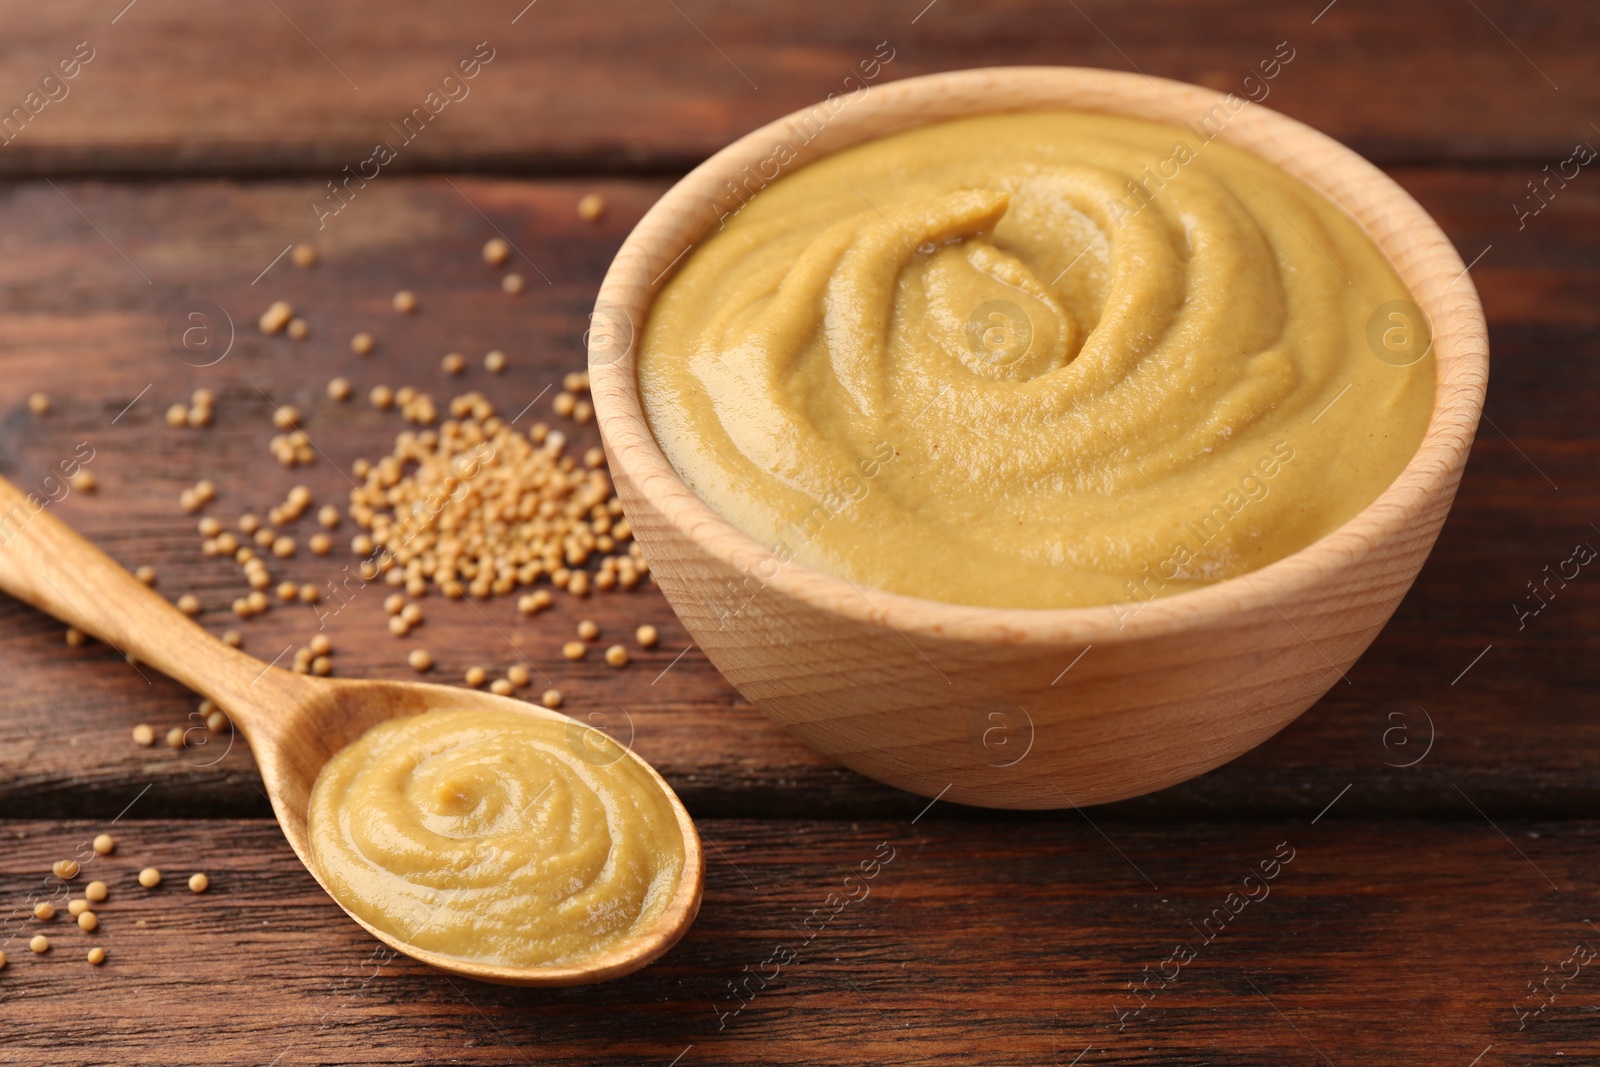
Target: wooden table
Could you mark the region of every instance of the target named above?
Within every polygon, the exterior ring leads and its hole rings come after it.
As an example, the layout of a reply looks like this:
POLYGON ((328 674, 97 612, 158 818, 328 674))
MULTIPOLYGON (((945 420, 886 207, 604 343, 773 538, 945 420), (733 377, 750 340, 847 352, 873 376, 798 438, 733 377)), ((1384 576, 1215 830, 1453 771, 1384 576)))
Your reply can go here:
MULTIPOLYGON (((424 641, 449 679, 473 663, 502 669, 524 653, 557 678, 575 715, 603 712, 672 783, 697 817, 709 858, 704 909, 685 941, 653 968, 605 986, 550 992, 475 986, 390 957, 332 906, 280 839, 243 742, 177 750, 133 746, 133 725, 186 726, 195 698, 102 646, 67 647, 60 624, 1 599, 0 893, 9 966, 0 972, 0 1062, 23 1064, 929 1064, 1498 1064, 1595 1062, 1600 1055, 1600 773, 1600 580, 1584 570, 1533 616, 1528 587, 1583 543, 1599 544, 1600 178, 1588 168, 1534 201, 1528 187, 1600 134, 1594 51, 1600 8, 1548 0, 1077 3, 835 0, 778 6, 699 0, 493 0, 456 11, 415 3, 4 1, 0 106, 46 101, 0 149, 0 472, 31 489, 86 441, 100 486, 51 506, 126 565, 154 564, 165 594, 195 593, 214 632, 237 626, 264 660, 311 637, 317 615, 285 606, 240 625, 227 609, 242 588, 236 567, 205 557, 178 493, 203 476, 220 486, 214 515, 264 510, 300 481, 337 503, 353 459, 386 453, 397 416, 326 399, 326 381, 488 392, 514 412, 581 363, 585 315, 613 249, 674 176, 740 132, 829 92, 886 41, 885 79, 988 63, 1094 64, 1232 88, 1285 40, 1294 53, 1267 101, 1375 158, 1434 215, 1474 267, 1497 357, 1483 429, 1439 547, 1393 622, 1342 685, 1281 735, 1227 767, 1166 792, 1103 808, 1022 817, 956 808, 887 790, 808 752, 747 705, 692 646, 655 590, 604 596, 525 620, 507 602, 426 602, 427 625, 407 642, 384 634, 381 595, 358 597, 330 623, 341 675, 407 677, 405 651, 424 641), (84 871, 113 885, 93 938, 56 922, 50 955, 27 952, 29 895, 44 891, 49 865, 109 827, 121 844, 84 871), (494 58, 320 229, 312 202, 373 151, 482 40, 494 58), (624 671, 560 660, 558 648, 585 615, 614 635, 650 620, 664 641, 624 671), (228 357, 208 367, 170 339, 170 325, 206 300, 236 326, 228 357), (267 455, 272 404, 296 403, 321 454, 312 467, 286 471, 267 455), (277 298, 301 308, 313 331, 303 344, 259 335, 253 320, 277 298), (218 394, 213 428, 170 429, 164 410, 202 385, 218 394), (479 251, 498 232, 511 240, 527 290, 508 297, 479 251), (846 867, 888 855, 867 898, 834 910, 846 867), (1242 879, 1264 861, 1278 864, 1267 898, 1244 901, 1242 879), (592 190, 608 203, 598 224, 579 221, 574 204, 592 190), (388 305, 398 288, 417 291, 421 310, 402 320, 388 305), (482 372, 478 357, 498 346, 511 360, 501 379, 482 372), (311 241, 321 261, 302 271, 282 251, 311 241), (132 884, 144 864, 170 875, 154 894, 132 884), (472 357, 459 381, 438 370, 450 350, 472 357), (204 869, 213 888, 191 896, 177 876, 204 869), (379 339, 368 360, 348 350, 358 329, 379 339), (36 389, 55 400, 48 417, 27 410, 36 389), (39 83, 76 53, 74 79, 39 83), (91 940, 110 953, 101 969, 83 962, 91 940)), ((324 583, 355 560, 345 552, 278 565, 294 581, 324 583)))

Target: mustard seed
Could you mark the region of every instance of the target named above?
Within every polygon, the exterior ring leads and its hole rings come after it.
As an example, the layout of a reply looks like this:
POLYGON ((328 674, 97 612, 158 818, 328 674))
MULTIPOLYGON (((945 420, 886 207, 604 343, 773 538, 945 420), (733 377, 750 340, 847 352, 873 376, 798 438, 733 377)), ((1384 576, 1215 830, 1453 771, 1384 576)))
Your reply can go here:
POLYGON ((146 724, 140 724, 133 728, 132 735, 134 742, 141 747, 149 747, 154 743, 155 737, 153 728, 146 724))
POLYGON ((614 668, 624 668, 630 661, 629 654, 625 646, 618 644, 608 648, 605 654, 605 661, 614 668))
POLYGON ((541 697, 541 705, 549 709, 557 709, 561 706, 563 698, 562 694, 559 689, 552 688, 545 691, 541 697))
POLYGON ((81 631, 73 627, 68 627, 65 632, 65 642, 70 647, 80 647, 84 645, 87 639, 85 634, 81 631))
POLYGON ((334 505, 324 505, 318 512, 317 518, 320 525, 328 529, 334 529, 340 524, 341 518, 339 510, 334 505))
POLYGON ((504 371, 507 364, 507 358, 504 352, 499 350, 492 350, 486 354, 484 361, 485 369, 492 373, 498 374, 504 371))
POLYGON ((475 666, 467 669, 464 676, 465 683, 470 687, 477 688, 484 686, 486 678, 486 671, 481 667, 475 666))
POLYGON ((41 415, 47 414, 51 411, 52 405, 50 397, 45 392, 34 392, 29 398, 28 404, 30 409, 34 414, 41 415))
POLYGON ((577 632, 579 637, 584 640, 591 642, 597 639, 600 633, 600 630, 597 624, 591 620, 586 619, 579 622, 577 626, 577 632))
POLYGON ((176 605, 179 611, 191 617, 199 614, 202 608, 198 599, 193 594, 183 594, 178 598, 176 605))
POLYGON ((293 263, 298 267, 304 269, 311 267, 317 262, 317 251, 311 244, 301 243, 294 246, 291 255, 293 263))
POLYGON ((276 428, 283 430, 293 429, 299 423, 299 411, 294 405, 283 405, 275 409, 272 420, 276 428))
POLYGON ((86 886, 84 896, 89 901, 95 903, 104 901, 108 895, 108 887, 104 882, 96 880, 86 886))
POLYGON ((635 635, 637 641, 642 648, 650 649, 657 646, 659 639, 658 629, 654 625, 645 624, 637 628, 635 635))
POLYGON ((95 852, 100 855, 107 855, 112 853, 115 849, 115 839, 109 834, 103 833, 96 836, 92 842, 92 846, 95 852))
POLYGON ((587 650, 587 645, 580 641, 572 641, 564 644, 562 651, 565 658, 571 661, 575 661, 582 660, 586 654, 587 650))
POLYGON ((188 886, 191 892, 198 894, 206 892, 209 887, 209 879, 207 875, 203 873, 195 873, 188 879, 188 886))
POLYGON ((6 958, 4 952, 0 950, 0 969, 4 969, 6 965, 6 958))
POLYGON ((520 274, 512 273, 508 273, 502 279, 502 288, 505 293, 513 295, 521 293, 524 287, 524 281, 520 274))
POLYGON ((59 878, 65 881, 74 879, 79 872, 79 866, 77 862, 71 859, 63 859, 55 862, 52 866, 52 872, 59 878))
POLYGON ((279 584, 276 591, 280 599, 286 602, 294 600, 298 592, 298 588, 295 583, 289 581, 285 581, 279 584))
POLYGON ((157 886, 161 883, 162 877, 161 872, 157 869, 152 867, 148 867, 141 870, 138 875, 138 881, 141 886, 145 888, 153 888, 157 886))
POLYGON ((284 536, 279 536, 272 542, 271 550, 277 558, 289 558, 295 555, 296 543, 292 537, 284 536))
POLYGON ((179 502, 184 511, 191 513, 198 511, 203 503, 195 494, 192 489, 184 489, 179 496, 179 502))
POLYGON ((410 633, 410 627, 403 617, 397 615, 389 618, 388 623, 388 627, 391 634, 397 637, 403 637, 410 633))
POLYGON ((329 556, 333 546, 332 540, 326 533, 318 533, 312 535, 308 540, 308 547, 315 556, 329 556))
POLYGON ((50 947, 50 942, 48 938, 43 935, 34 935, 29 942, 29 948, 36 954, 43 954, 49 951, 50 947))
POLYGON ((95 966, 102 965, 106 958, 106 953, 104 948, 97 946, 90 949, 86 957, 88 963, 95 966))
POLYGON ((77 924, 80 929, 85 932, 93 932, 98 926, 98 919, 96 915, 93 911, 86 910, 77 916, 77 924))
POLYGON ((584 371, 573 371, 566 374, 563 379, 563 388, 569 392, 576 393, 588 391, 590 387, 588 374, 584 371))
POLYGON ((242 648, 244 642, 241 634, 235 630, 228 630, 221 636, 224 643, 236 649, 242 648))
POLYGON ((586 424, 592 420, 594 413, 592 404, 586 400, 578 400, 574 405, 572 415, 573 419, 580 424, 586 424))
POLYGON ((431 669, 433 665, 433 660, 430 654, 424 649, 415 649, 408 656, 408 663, 412 669, 418 672, 425 672, 431 669))
POLYGON ((93 472, 86 468, 80 468, 69 480, 72 487, 82 492, 91 492, 95 490, 98 484, 97 479, 93 472))
POLYGON ((460 353, 449 353, 441 361, 441 367, 446 374, 457 375, 463 372, 465 368, 465 359, 460 353))
POLYGON ((577 212, 580 219, 587 222, 594 222, 600 219, 605 212, 605 200, 598 193, 589 193, 580 198, 577 208, 577 212))
POLYGON ((510 244, 502 238, 496 237, 488 240, 483 247, 482 253, 484 261, 493 266, 501 266, 508 261, 510 254, 510 244))
POLYGON ((385 598, 383 605, 386 612, 391 615, 398 615, 402 612, 406 605, 405 597, 398 593, 394 593, 385 598))
POLYGON ((294 315, 293 306, 285 301, 276 301, 261 316, 258 322, 259 329, 263 334, 272 335, 281 332, 288 324, 294 315))
POLYGON ((490 689, 495 695, 508 696, 513 692, 513 685, 506 679, 496 679, 490 684, 490 689))
POLYGON ((82 899, 71 899, 68 904, 68 910, 70 914, 74 919, 89 909, 89 901, 82 899))
POLYGON ((386 386, 380 385, 373 387, 369 395, 371 405, 377 410, 387 410, 393 407, 395 400, 394 390, 386 386))
POLYGON ((552 409, 556 415, 564 418, 572 416, 577 402, 576 397, 572 394, 564 391, 557 394, 552 402, 552 409))
POLYGON ((417 306, 417 299, 413 293, 402 289, 393 296, 392 303, 395 311, 408 315, 414 312, 417 306))
POLYGON ((423 623, 423 612, 419 605, 413 603, 405 605, 401 612, 401 617, 410 625, 414 627, 423 623))
POLYGON ((230 722, 225 712, 217 710, 210 713, 205 719, 208 732, 215 733, 220 733, 229 728, 230 722))
POLYGON ((168 425, 172 427, 184 427, 187 423, 188 408, 179 402, 169 406, 165 417, 168 425))
POLYGON ((55 916, 55 907, 48 901, 41 901, 35 905, 33 912, 35 919, 42 921, 51 921, 55 916))
POLYGON ((307 321, 302 318, 294 318, 288 324, 286 332, 289 338, 296 341, 302 341, 308 338, 310 330, 307 321))
POLYGON ((351 396, 353 391, 348 379, 337 377, 330 380, 327 385, 326 390, 328 397, 333 400, 339 402, 347 401, 351 396))
POLYGON ((371 354, 375 347, 375 341, 369 333, 359 332, 352 337, 350 344, 351 349, 356 355, 365 356, 371 354))
POLYGON ((309 648, 314 655, 326 655, 331 654, 333 647, 331 639, 328 635, 319 633, 312 638, 309 644, 309 648))
POLYGON ((190 407, 185 414, 185 420, 187 425, 194 428, 203 428, 211 425, 213 418, 212 409, 208 406, 195 405, 190 407))
POLYGON ((169 747, 176 750, 183 749, 186 745, 186 732, 184 728, 179 726, 175 726, 170 729, 166 736, 166 741, 169 747))
POLYGON ((332 663, 330 658, 326 656, 318 656, 312 661, 310 670, 312 674, 321 677, 325 677, 331 674, 332 668, 332 663))

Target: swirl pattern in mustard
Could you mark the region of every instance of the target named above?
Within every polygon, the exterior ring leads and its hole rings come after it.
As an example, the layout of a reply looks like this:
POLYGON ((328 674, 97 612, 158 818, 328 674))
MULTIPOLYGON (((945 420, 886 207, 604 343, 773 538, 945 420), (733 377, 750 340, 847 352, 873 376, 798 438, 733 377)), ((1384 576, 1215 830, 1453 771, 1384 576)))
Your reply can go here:
POLYGON ((1069 112, 989 116, 928 126, 854 147, 768 183, 687 256, 655 301, 641 338, 638 373, 647 419, 666 456, 694 491, 724 517, 778 553, 868 587, 963 604, 1042 608, 1134 603, 1244 573, 1302 548, 1357 514, 1397 476, 1421 442, 1433 403, 1434 371, 1426 327, 1393 268, 1356 223, 1318 192, 1264 160, 1208 137, 1205 130, 1069 112))

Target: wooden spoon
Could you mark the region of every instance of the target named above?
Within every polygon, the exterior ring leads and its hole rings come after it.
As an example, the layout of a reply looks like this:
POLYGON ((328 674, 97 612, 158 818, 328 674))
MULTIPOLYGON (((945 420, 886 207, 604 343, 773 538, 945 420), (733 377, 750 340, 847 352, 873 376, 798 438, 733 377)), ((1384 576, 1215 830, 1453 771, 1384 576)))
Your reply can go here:
MULTIPOLYGON (((0 589, 166 674, 221 705, 250 744, 279 824, 301 862, 317 877, 308 844, 307 810, 314 781, 328 758, 380 721, 441 709, 511 710, 582 726, 566 716, 521 701, 461 688, 421 683, 323 678, 296 674, 258 661, 213 637, 54 516, 37 496, 26 496, 9 482, 0 478, 0 589)), ((656 923, 588 962, 567 966, 517 967, 477 963, 417 948, 350 915, 373 935, 395 949, 442 970, 481 981, 530 986, 586 984, 628 974, 661 956, 684 934, 699 910, 705 869, 698 835, 684 806, 656 771, 630 750, 626 754, 647 772, 675 811, 683 841, 683 876, 670 906, 656 923)))

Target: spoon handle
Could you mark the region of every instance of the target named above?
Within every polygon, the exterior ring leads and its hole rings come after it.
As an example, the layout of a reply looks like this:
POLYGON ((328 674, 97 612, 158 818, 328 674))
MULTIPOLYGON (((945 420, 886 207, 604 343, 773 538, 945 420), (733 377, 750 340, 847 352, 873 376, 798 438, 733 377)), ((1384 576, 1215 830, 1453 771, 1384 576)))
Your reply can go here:
POLYGON ((120 652, 151 666, 223 706, 236 721, 264 702, 271 690, 283 689, 299 679, 287 672, 271 668, 215 638, 49 512, 49 502, 0 478, 0 589, 78 629, 120 652))

